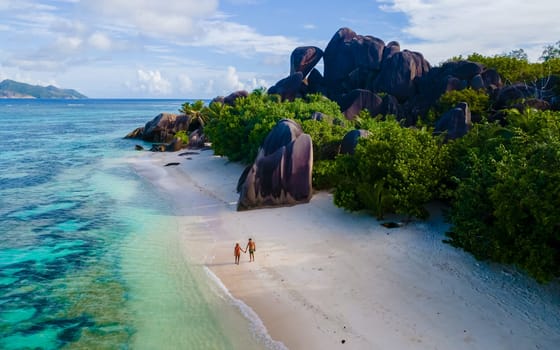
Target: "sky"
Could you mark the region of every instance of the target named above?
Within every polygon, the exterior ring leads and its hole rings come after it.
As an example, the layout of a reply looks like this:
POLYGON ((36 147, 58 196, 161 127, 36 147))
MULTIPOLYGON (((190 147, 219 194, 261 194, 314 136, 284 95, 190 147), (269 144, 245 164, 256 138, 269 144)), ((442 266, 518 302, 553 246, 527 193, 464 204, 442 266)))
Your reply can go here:
POLYGON ((323 49, 339 28, 347 27, 362 35, 371 35, 387 42, 398 41, 403 49, 421 52, 434 67, 449 58, 475 52, 485 55, 503 54, 522 48, 535 63, 546 46, 560 41, 560 0, 354 0, 349 1, 313 0, 4 0, 0 0, 0 80, 9 79, 37 85, 50 85, 75 89, 91 98, 211 98, 242 89, 250 91, 260 87, 269 87, 289 74, 289 58, 293 49, 299 46, 316 46, 323 49))

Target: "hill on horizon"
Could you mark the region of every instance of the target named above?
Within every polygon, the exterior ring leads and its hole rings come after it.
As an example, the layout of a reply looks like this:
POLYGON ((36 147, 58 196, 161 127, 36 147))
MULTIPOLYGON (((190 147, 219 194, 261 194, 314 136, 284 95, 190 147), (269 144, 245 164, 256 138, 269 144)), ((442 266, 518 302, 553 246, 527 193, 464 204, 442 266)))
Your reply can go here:
POLYGON ((32 85, 25 83, 18 82, 8 79, 4 79, 0 84, 0 98, 26 98, 49 99, 84 99, 88 97, 73 89, 61 89, 51 85, 47 86, 32 85))

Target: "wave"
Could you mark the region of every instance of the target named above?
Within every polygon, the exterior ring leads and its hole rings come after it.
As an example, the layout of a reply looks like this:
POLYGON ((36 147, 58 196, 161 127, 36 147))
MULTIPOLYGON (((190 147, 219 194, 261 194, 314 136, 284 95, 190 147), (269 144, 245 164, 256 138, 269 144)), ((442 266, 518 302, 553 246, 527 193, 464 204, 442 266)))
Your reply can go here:
POLYGON ((208 276, 224 294, 231 304, 238 308, 242 314, 249 322, 250 326, 250 330, 255 338, 266 346, 269 350, 289 350, 282 342, 274 340, 271 337, 262 321, 254 310, 242 301, 234 297, 218 277, 206 266, 204 266, 204 270, 208 276))

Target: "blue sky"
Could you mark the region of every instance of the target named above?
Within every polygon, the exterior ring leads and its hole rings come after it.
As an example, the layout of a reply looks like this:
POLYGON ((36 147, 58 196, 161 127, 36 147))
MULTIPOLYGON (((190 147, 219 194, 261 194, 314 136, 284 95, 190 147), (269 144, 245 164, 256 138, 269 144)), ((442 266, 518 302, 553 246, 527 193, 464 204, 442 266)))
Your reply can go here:
POLYGON ((92 98, 210 98, 240 89, 250 90, 262 86, 268 87, 289 73, 289 55, 296 46, 314 45, 323 49, 336 31, 346 26, 363 35, 372 35, 387 42, 397 40, 402 48, 421 52, 433 66, 450 57, 475 52, 487 55, 499 54, 522 48, 529 54, 529 59, 536 62, 545 45, 560 41, 560 1, 482 0, 381 0, 321 1, 309 0, 82 0, 0 0, 0 80, 9 79, 35 84, 74 88, 92 98))

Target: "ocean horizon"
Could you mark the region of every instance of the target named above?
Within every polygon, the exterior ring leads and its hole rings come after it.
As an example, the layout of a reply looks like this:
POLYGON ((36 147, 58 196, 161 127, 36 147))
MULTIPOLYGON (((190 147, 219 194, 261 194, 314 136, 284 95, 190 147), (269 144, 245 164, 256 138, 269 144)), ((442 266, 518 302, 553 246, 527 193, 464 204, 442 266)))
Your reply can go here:
POLYGON ((4 127, 0 131, 0 278, 0 349, 112 348, 123 349, 264 349, 268 346, 261 341, 263 330, 252 327, 255 321, 248 318, 243 305, 234 299, 208 270, 190 260, 178 243, 180 239, 172 204, 147 181, 138 175, 125 160, 142 155, 134 149, 135 144, 148 145, 139 140, 122 139, 126 134, 163 112, 176 113, 185 99, 93 99, 71 100, 0 99, 0 121, 4 127))

